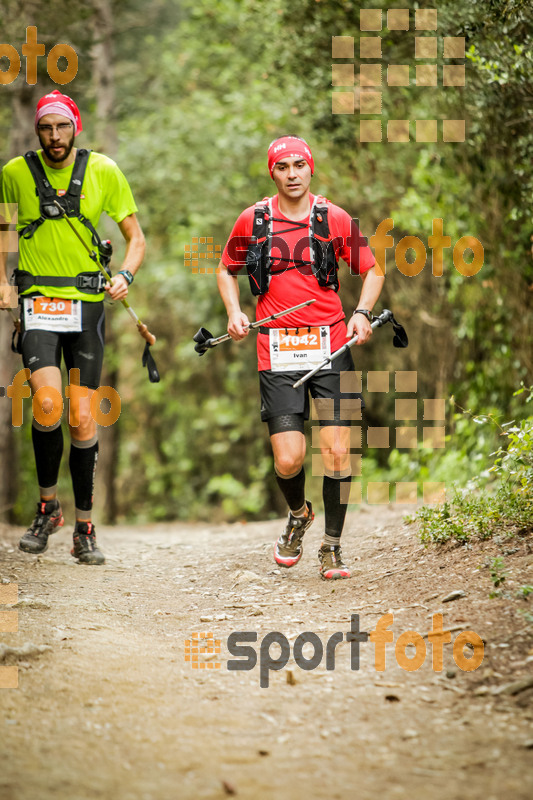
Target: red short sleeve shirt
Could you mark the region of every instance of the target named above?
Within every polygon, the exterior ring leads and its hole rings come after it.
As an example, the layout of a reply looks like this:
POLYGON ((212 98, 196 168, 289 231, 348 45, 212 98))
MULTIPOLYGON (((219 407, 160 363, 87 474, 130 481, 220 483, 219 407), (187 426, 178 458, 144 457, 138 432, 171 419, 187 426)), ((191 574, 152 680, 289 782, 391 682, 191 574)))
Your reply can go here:
MULTIPOLYGON (((273 271, 279 273, 272 275, 268 291, 257 298, 256 319, 260 319, 313 298, 315 303, 270 323, 267 327, 278 327, 281 320, 284 327, 291 328, 324 325, 331 325, 331 347, 333 352, 346 342, 346 326, 344 322, 344 313, 339 296, 333 289, 321 287, 309 267, 286 269, 293 266, 292 258, 303 261, 310 260, 309 243, 309 229, 304 228, 283 232, 294 226, 294 222, 279 212, 277 194, 272 201, 273 216, 278 219, 273 222, 273 238, 272 245, 273 271), (290 261, 278 261, 275 257, 281 257, 290 261)), ((374 256, 362 237, 356 224, 344 210, 328 201, 328 218, 330 233, 334 241, 336 259, 342 258, 350 267, 350 277, 363 274, 375 264, 374 256)), ((243 270, 247 280, 245 265, 247 248, 252 234, 255 206, 250 206, 238 217, 222 255, 222 261, 230 273, 236 274, 243 270)), ((268 335, 258 334, 257 344, 259 371, 270 369, 268 335)), ((297 221, 309 225, 309 217, 297 221)), ((310 206, 315 197, 310 194, 310 206)))

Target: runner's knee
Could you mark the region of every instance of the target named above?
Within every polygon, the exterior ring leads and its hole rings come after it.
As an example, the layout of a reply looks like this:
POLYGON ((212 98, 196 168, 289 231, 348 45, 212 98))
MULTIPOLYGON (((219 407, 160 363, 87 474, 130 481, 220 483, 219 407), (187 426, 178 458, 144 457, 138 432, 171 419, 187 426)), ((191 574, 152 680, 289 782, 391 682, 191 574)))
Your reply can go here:
POLYGON ((349 453, 349 449, 344 445, 340 442, 336 441, 331 445, 323 449, 323 453, 332 457, 337 460, 342 459, 349 453))
POLYGON ((350 452, 348 449, 337 442, 328 448, 321 448, 325 474, 331 477, 344 476, 348 475, 351 471, 350 452))
POLYGON ((289 478, 299 473, 303 464, 304 457, 302 456, 290 453, 278 453, 275 457, 275 472, 281 477, 289 478))
POLYGON ((69 424, 69 426, 72 438, 79 441, 85 441, 95 436, 96 432, 96 424, 91 414, 90 408, 81 405, 75 420, 72 421, 77 424, 69 424))
MULTIPOLYGON (((51 414, 54 410, 54 400, 52 396, 44 391, 39 393, 38 397, 39 401, 38 406, 44 416, 51 414)), ((44 390, 47 387, 43 387, 44 390)))

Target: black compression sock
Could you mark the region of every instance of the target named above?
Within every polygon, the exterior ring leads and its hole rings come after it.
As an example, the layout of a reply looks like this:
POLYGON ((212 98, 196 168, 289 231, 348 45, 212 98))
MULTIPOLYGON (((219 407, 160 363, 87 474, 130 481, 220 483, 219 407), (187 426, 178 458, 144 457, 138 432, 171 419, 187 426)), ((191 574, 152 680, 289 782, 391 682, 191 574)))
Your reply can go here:
POLYGON ((349 492, 348 488, 343 487, 343 484, 351 482, 352 475, 339 479, 335 479, 328 476, 324 476, 323 481, 323 498, 325 514, 325 535, 339 539, 343 529, 347 507, 347 503, 341 501, 341 491, 344 500, 344 493, 346 490, 346 500, 349 492))
POLYGON ((277 482, 291 511, 299 511, 305 507, 305 471, 303 466, 298 474, 289 478, 284 478, 276 473, 277 482))
POLYGON ((89 447, 85 446, 88 442, 76 442, 72 441, 70 453, 69 464, 72 480, 76 509, 78 511, 91 511, 93 502, 94 478, 98 454, 98 441, 92 443, 89 447))
POLYGON ((35 457, 38 481, 40 487, 55 487, 57 484, 58 476, 63 450, 63 435, 61 426, 59 425, 52 430, 42 430, 38 429, 32 425, 32 439, 35 457))

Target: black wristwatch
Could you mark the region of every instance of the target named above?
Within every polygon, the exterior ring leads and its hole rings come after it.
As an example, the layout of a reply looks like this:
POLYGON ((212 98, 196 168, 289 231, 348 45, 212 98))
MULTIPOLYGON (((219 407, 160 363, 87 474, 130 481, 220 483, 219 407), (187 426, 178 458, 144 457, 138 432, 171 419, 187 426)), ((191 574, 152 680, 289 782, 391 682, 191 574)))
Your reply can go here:
POLYGON ((353 316, 354 315, 359 313, 364 315, 371 324, 373 320, 373 316, 372 314, 369 310, 365 309, 357 309, 353 312, 353 316))
POLYGON ((120 270, 117 274, 124 276, 129 286, 133 282, 134 278, 133 274, 128 270, 126 269, 122 269, 124 270, 120 270))

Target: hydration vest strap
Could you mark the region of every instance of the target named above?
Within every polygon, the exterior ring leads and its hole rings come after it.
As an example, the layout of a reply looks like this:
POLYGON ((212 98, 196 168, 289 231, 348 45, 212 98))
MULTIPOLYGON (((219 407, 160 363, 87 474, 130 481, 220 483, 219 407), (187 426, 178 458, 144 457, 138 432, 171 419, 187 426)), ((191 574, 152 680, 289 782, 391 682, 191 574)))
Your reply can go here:
POLYGON ((246 258, 246 266, 251 291, 254 296, 258 296, 267 292, 270 279, 270 255, 271 237, 270 232, 271 208, 268 197, 255 204, 252 234, 252 239, 248 247, 246 258))
POLYGON ((332 244, 333 238, 329 229, 328 214, 328 204, 326 198, 317 195, 313 204, 310 235, 314 241, 313 259, 315 266, 317 279, 320 285, 338 291, 339 287, 338 274, 338 265, 332 244))
MULTIPOLYGON (((318 238, 324 241, 331 241, 332 237, 329 229, 328 216, 328 207, 325 201, 323 203, 315 202, 314 211, 315 212, 313 222, 313 234, 318 238)), ((315 201, 324 200, 324 198, 316 198, 315 201)))
POLYGON ((45 218, 42 216, 28 224, 25 228, 19 231, 19 237, 22 237, 26 239, 30 239, 34 234, 38 227, 45 222, 45 218))
MULTIPOLYGON (((295 326, 280 328, 280 330, 291 330, 293 329, 297 331, 300 330, 305 331, 307 328, 308 332, 312 327, 318 327, 315 325, 301 325, 299 326, 295 326)), ((257 329, 260 333, 269 335, 271 330, 275 329, 275 326, 264 326, 262 325, 257 329)), ((331 329, 340 323, 345 321, 342 319, 337 321, 326 326, 321 324, 319 327, 328 327, 331 329)))
POLYGON ((78 214, 78 218, 82 224, 83 224, 88 228, 92 235, 92 242, 93 246, 98 247, 100 246, 101 242, 99 235, 89 219, 80 213, 78 214))
POLYGON ((268 289, 271 277, 293 269, 310 266, 320 286, 338 291, 339 286, 337 274, 338 268, 328 222, 328 207, 326 198, 316 195, 310 211, 309 224, 293 221, 293 227, 277 231, 275 235, 280 235, 295 230, 308 229, 310 256, 310 261, 288 259, 281 256, 275 259, 279 262, 285 262, 292 265, 281 269, 273 269, 271 253, 273 236, 273 221, 287 222, 287 220, 273 217, 272 198, 266 198, 255 204, 252 237, 247 253, 246 264, 252 295, 263 295, 268 289))
POLYGON ((61 215, 58 210, 51 216, 45 216, 43 206, 52 207, 55 201, 60 203, 69 217, 77 217, 91 232, 93 246, 98 246, 101 240, 91 222, 80 212, 80 200, 83 182, 91 150, 80 148, 77 152, 68 188, 65 195, 60 197, 49 182, 40 159, 35 151, 29 151, 25 153, 24 158, 36 185, 36 192, 40 202, 40 217, 30 223, 19 232, 19 236, 29 240, 38 228, 47 220, 61 219, 61 215))
POLYGON ((79 199, 81 196, 81 191, 90 153, 91 151, 83 148, 77 150, 76 156, 67 193, 70 197, 78 199, 78 214, 79 212, 79 199))
POLYGON ((24 154, 24 158, 36 185, 36 193, 39 198, 53 198, 56 196, 56 192, 47 179, 43 166, 36 152, 31 150, 24 154))

